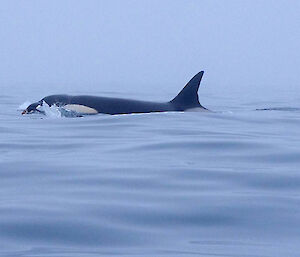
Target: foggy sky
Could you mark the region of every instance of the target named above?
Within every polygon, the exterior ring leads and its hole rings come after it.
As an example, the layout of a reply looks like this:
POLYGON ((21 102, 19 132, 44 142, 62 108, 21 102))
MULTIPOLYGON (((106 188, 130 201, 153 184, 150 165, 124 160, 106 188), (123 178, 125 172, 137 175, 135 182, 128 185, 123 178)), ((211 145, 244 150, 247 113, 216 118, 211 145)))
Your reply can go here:
POLYGON ((299 46, 300 40, 300 1, 234 0, 211 0, 153 1, 130 0, 96 1, 56 0, 42 1, 38 0, 14 1, 1 1, 0 14, 0 85, 22 86, 26 84, 47 84, 101 85, 107 89, 115 85, 129 88, 158 86, 177 89, 198 71, 205 70, 205 84, 210 88, 218 88, 218 90, 239 89, 244 87, 265 88, 270 90, 274 87, 299 88, 300 82, 299 74, 300 62, 299 46))

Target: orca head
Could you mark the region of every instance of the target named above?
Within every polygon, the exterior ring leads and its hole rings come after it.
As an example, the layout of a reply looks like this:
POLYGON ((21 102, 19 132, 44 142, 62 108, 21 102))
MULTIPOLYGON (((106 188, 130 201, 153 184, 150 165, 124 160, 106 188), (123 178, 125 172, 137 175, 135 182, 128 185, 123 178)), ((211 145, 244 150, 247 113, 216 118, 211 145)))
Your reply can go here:
POLYGON ((43 104, 39 101, 40 102, 36 102, 29 105, 22 113, 22 115, 25 114, 29 114, 37 112, 42 112, 36 108, 40 107, 43 104))

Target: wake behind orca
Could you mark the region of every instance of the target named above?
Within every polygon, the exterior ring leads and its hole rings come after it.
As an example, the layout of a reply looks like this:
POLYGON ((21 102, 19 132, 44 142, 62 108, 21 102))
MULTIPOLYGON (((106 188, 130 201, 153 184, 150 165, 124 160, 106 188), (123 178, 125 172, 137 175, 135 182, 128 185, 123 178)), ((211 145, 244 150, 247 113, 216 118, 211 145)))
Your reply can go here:
POLYGON ((46 103, 50 106, 54 105, 65 108, 67 110, 74 111, 81 114, 95 114, 100 113, 113 115, 118 114, 144 113, 157 112, 180 111, 196 108, 200 108, 203 110, 208 110, 200 104, 198 96, 198 91, 200 83, 205 71, 201 71, 192 78, 174 99, 168 102, 161 103, 155 102, 134 100, 128 99, 94 96, 82 95, 78 96, 62 95, 51 95, 44 98, 39 101, 28 106, 22 113, 23 114, 39 112, 39 107, 46 103))

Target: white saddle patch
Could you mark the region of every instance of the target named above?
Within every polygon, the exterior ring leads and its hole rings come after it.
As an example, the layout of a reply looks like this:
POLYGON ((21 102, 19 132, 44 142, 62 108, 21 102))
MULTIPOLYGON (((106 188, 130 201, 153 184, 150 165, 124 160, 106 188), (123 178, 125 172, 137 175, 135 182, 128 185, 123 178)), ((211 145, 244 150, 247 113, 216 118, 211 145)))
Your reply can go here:
POLYGON ((212 112, 210 110, 202 108, 203 107, 194 107, 196 108, 191 108, 184 111, 186 112, 212 112))
POLYGON ((75 104, 69 104, 64 106, 64 109, 71 111, 72 111, 82 114, 96 114, 99 112, 93 108, 83 105, 75 104))

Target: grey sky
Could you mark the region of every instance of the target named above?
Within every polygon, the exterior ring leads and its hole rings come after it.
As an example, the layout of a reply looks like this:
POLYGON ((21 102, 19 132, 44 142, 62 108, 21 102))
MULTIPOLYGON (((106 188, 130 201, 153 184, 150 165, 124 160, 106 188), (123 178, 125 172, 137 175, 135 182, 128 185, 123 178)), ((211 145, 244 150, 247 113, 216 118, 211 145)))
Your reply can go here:
POLYGON ((0 14, 0 83, 4 85, 24 82, 34 84, 43 83, 84 85, 93 84, 105 85, 106 89, 112 84, 130 87, 156 85, 176 88, 201 69, 206 71, 206 84, 224 91, 229 87, 236 88, 250 86, 270 88, 274 86, 298 87, 300 83, 299 73, 300 63, 300 0, 290 1, 245 0, 233 1, 228 0, 170 1, 143 1, 139 0, 99 1, 54 0, 48 1, 37 0, 1 1, 0 14))

